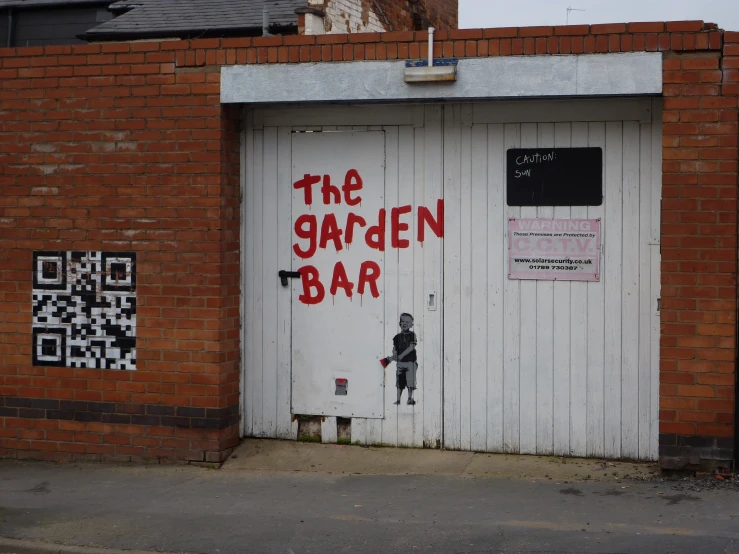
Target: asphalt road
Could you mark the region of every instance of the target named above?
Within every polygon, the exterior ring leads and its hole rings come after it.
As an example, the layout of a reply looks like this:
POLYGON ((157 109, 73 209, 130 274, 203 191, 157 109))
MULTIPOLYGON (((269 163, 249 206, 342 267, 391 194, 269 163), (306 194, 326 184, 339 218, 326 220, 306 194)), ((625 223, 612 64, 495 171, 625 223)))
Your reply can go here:
POLYGON ((229 472, 192 467, 91 465, 60 465, 0 461, 0 536, 112 548, 207 553, 375 553, 582 552, 595 553, 660 552, 710 553, 739 552, 739 492, 730 489, 697 491, 675 490, 671 483, 616 481, 609 483, 438 476, 324 475, 313 473, 229 472))

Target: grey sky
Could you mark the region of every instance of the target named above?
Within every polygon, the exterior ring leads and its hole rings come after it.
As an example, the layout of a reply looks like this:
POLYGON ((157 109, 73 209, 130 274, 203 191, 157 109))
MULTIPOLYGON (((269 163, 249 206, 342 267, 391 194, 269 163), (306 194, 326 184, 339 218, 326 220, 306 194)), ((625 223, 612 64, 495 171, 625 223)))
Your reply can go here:
POLYGON ((725 30, 739 31, 739 0, 558 0, 459 0, 460 12, 460 28, 480 28, 518 26, 565 25, 568 7, 584 9, 584 12, 574 11, 570 12, 569 19, 570 24, 587 24, 638 21, 702 20, 715 23, 725 30))

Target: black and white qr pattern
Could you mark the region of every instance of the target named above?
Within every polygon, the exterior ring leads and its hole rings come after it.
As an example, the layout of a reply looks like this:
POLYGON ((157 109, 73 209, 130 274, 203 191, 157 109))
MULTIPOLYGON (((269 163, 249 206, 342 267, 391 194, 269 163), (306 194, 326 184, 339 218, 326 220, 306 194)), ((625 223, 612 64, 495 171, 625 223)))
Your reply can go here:
POLYGON ((44 366, 132 370, 136 370, 136 255, 130 252, 33 252, 33 364, 44 366))

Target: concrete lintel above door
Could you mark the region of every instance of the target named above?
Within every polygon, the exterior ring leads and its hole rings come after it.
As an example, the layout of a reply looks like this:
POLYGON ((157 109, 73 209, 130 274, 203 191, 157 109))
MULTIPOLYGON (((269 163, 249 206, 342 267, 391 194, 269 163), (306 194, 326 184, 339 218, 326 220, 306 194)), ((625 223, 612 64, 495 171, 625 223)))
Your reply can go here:
POLYGON ((452 83, 431 83, 409 84, 404 82, 405 61, 373 61, 243 65, 221 68, 221 103, 262 104, 320 102, 375 102, 467 100, 505 98, 658 95, 662 93, 662 53, 650 52, 547 56, 518 56, 463 59, 459 61, 457 81, 452 83))

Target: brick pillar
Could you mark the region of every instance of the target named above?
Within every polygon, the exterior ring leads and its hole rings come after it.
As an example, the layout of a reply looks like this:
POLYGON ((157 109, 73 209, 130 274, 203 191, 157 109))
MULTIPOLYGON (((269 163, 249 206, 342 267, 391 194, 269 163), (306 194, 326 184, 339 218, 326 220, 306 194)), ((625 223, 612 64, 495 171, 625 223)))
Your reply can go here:
MULTIPOLYGON (((730 468, 734 457, 734 428, 737 290, 737 76, 739 72, 726 67, 739 60, 722 60, 719 33, 711 33, 710 39, 715 51, 702 53, 682 51, 666 54, 664 66, 662 254, 662 284, 660 390, 660 463, 665 469, 703 469, 730 468)), ((727 43, 725 53, 733 52, 739 45, 727 43)), ((727 40, 736 40, 735 34, 727 34, 727 40)))
MULTIPOLYGON (((220 151, 221 168, 220 175, 221 240, 220 245, 220 267, 219 328, 218 337, 220 346, 219 407, 229 411, 230 425, 220 430, 218 451, 205 452, 206 462, 223 462, 239 439, 239 422, 241 415, 239 411, 240 377, 240 212, 240 139, 241 111, 238 105, 219 105, 221 130, 220 151)), ((215 104, 221 101, 217 96, 210 100, 215 104)), ((220 74, 214 73, 212 79, 220 78, 220 74)))

